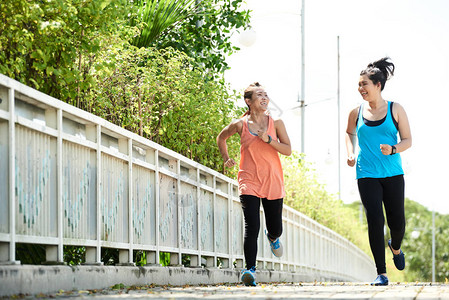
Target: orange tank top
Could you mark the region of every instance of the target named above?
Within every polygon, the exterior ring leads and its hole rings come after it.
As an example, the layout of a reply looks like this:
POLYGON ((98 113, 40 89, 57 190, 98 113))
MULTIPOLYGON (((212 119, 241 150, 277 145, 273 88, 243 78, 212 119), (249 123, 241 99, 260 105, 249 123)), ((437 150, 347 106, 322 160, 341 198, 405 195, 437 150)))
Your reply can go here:
MULTIPOLYGON (((243 123, 241 138, 241 145, 240 149, 241 155, 238 175, 239 191, 240 195, 253 195, 261 198, 265 198, 272 200, 284 198, 285 194, 284 185, 284 181, 282 167, 278 152, 270 145, 261 140, 255 133, 250 132, 248 125, 248 116, 242 117, 243 123)), ((273 140, 277 140, 273 119, 268 115, 269 121, 267 133, 271 136, 273 140)))

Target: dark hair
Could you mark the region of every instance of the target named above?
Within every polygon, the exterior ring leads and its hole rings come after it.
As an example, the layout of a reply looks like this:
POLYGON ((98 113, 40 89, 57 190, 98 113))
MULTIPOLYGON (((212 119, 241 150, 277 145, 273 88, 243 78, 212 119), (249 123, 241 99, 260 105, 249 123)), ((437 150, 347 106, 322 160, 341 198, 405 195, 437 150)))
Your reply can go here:
POLYGON ((383 58, 369 64, 365 69, 361 71, 360 75, 367 75, 370 80, 376 85, 379 81, 381 84, 381 91, 384 89, 385 83, 387 80, 391 78, 394 74, 395 67, 393 63, 388 61, 391 58, 387 57, 383 58))
MULTIPOLYGON (((244 91, 244 99, 251 99, 253 94, 254 89, 257 88, 258 88, 263 86, 258 82, 253 82, 255 83, 251 83, 244 91)), ((251 114, 250 113, 250 109, 248 105, 248 110, 245 112, 243 116, 251 114)))
POLYGON ((250 98, 248 99, 251 99, 252 98, 253 90, 258 87, 262 87, 262 85, 258 82, 254 82, 247 87, 244 92, 244 99, 250 98))

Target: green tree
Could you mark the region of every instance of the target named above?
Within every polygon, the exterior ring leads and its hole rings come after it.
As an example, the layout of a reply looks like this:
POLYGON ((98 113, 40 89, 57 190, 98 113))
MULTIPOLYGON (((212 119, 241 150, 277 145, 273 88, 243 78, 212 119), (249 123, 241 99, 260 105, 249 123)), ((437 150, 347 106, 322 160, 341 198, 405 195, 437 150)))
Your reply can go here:
POLYGON ((230 40, 233 32, 247 28, 250 20, 250 11, 246 10, 241 10, 242 0, 202 0, 196 2, 200 4, 196 13, 188 17, 186 20, 169 31, 156 42, 156 47, 160 49, 170 47, 181 51, 195 59, 196 67, 208 71, 210 77, 215 77, 229 68, 225 57, 240 49, 232 44, 230 40))
POLYGON ((195 0, 150 0, 146 1, 138 0, 131 3, 137 11, 135 17, 130 19, 132 26, 141 25, 141 29, 140 34, 134 37, 132 44, 138 47, 149 47, 153 45, 161 34, 167 31, 177 23, 182 21, 195 12, 195 0))
MULTIPOLYGON (((200 63, 187 55, 166 45, 158 50, 153 48, 137 48, 130 45, 131 38, 140 34, 142 26, 127 26, 125 9, 129 8, 129 3, 124 0, 58 0, 52 1, 30 0, 5 0, 0 2, 0 72, 54 97, 100 116, 116 124, 153 140, 200 163, 234 177, 237 169, 225 170, 215 142, 217 133, 243 110, 237 106, 236 92, 231 92, 222 75, 210 64, 209 69, 214 75, 206 74, 200 63)), ((211 49, 219 49, 219 54, 228 53, 231 48, 227 37, 230 31, 243 15, 236 13, 236 20, 232 21, 232 9, 242 1, 235 1, 221 9, 216 0, 214 8, 203 15, 216 21, 213 30, 214 34, 203 39, 210 39, 211 49), (212 15, 215 11, 221 15, 212 15), (219 32, 223 28, 223 36, 219 32)), ((82 251, 80 247, 65 250, 65 259, 74 264, 81 259, 82 251)), ((238 137, 234 137, 229 147, 230 154, 238 159, 239 153, 238 137)), ((188 38, 192 43, 202 32, 194 32, 188 38)), ((181 27, 177 27, 179 39, 183 39, 181 27)))
POLYGON ((59 99, 81 107, 82 95, 95 85, 90 69, 95 60, 95 56, 101 48, 104 37, 121 28, 124 14, 124 1, 116 0, 112 5, 110 0, 59 0, 51 1, 29 0, 2 0, 0 4, 0 72, 21 82, 59 99))
MULTIPOLYGON (((406 272, 405 276, 407 281, 431 281, 432 277, 432 212, 420 204, 409 199, 406 199, 405 207, 406 209, 406 234, 402 246, 402 248, 406 256, 406 272)), ((449 220, 448 216, 435 213, 435 276, 436 281, 441 282, 445 282, 449 277, 449 220)))
MULTIPOLYGON (((222 80, 208 80, 200 70, 194 68, 192 59, 181 52, 168 48, 160 50, 152 48, 138 48, 128 45, 119 49, 111 43, 111 49, 106 49, 101 52, 101 61, 109 61, 109 65, 95 71, 94 78, 98 83, 96 89, 92 90, 89 109, 104 118, 118 125, 143 136, 215 170, 223 171, 223 163, 215 141, 216 136, 222 128, 244 111, 237 104, 237 94, 229 91, 229 86, 222 80)), ((236 158, 239 154, 239 143, 230 143, 230 153, 236 158)), ((232 169, 226 171, 228 175, 234 176, 236 171, 232 169)))
MULTIPOLYGON (((134 27, 124 26, 125 8, 129 9, 129 2, 122 1, 60 0, 45 2, 38 0, 7 0, 1 2, 0 47, 0 72, 52 96, 100 116, 118 125, 137 133, 214 169, 224 171, 215 141, 215 136, 222 127, 238 115, 235 93, 230 91, 222 75, 216 75, 212 81, 192 58, 169 47, 141 49, 131 46, 130 41, 141 33, 139 26, 134 27)), ((238 155, 238 144, 230 149, 238 155)), ((158 7, 167 8, 158 0, 158 7)), ((226 173, 233 176, 234 170, 226 173)))

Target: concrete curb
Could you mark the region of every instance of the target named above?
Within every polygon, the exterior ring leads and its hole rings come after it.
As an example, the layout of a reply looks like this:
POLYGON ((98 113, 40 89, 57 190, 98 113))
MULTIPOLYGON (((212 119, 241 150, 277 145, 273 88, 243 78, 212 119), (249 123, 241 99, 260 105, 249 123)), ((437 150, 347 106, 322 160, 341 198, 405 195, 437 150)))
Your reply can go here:
MULTIPOLYGON (((67 291, 76 290, 103 289, 121 283, 126 286, 155 284, 156 285, 171 285, 175 286, 229 283, 240 283, 240 270, 234 269, 202 268, 170 267, 148 267, 126 266, 57 266, 14 265, 10 266, 0 266, 0 296, 23 294, 55 293, 61 290, 67 291)), ((296 282, 313 281, 316 276, 282 271, 258 270, 256 274, 257 282, 296 282)))

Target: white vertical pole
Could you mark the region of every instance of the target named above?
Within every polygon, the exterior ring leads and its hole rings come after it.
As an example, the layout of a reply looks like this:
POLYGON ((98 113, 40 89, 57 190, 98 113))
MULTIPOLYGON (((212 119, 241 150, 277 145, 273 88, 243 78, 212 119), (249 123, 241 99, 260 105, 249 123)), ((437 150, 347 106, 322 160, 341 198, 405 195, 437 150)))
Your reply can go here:
POLYGON ((160 264, 160 228, 159 230, 160 222, 160 190, 159 157, 159 150, 155 149, 155 162, 154 160, 155 167, 155 200, 156 198, 155 205, 155 212, 156 210, 155 219, 155 229, 156 257, 156 264, 160 264))
POLYGON ((337 88, 337 105, 338 107, 337 112, 338 114, 337 119, 338 125, 337 127, 338 131, 337 135, 338 143, 337 145, 338 149, 338 158, 337 156, 338 164, 338 198, 340 201, 341 197, 341 148, 340 129, 341 131, 340 124, 340 38, 341 37, 337 36, 337 88))
POLYGON ((11 263, 15 263, 15 242, 16 238, 15 233, 15 219, 16 215, 15 208, 15 139, 15 99, 15 91, 11 88, 8 89, 9 113, 9 232, 10 236, 9 251, 9 260, 11 263))
POLYGON ((57 219, 58 233, 58 237, 57 262, 63 262, 63 205, 62 200, 63 190, 62 192, 63 187, 62 178, 63 180, 62 151, 62 120, 63 118, 61 109, 57 109, 57 127, 58 131, 57 144, 57 189, 57 219))
POLYGON ((435 209, 433 209, 432 212, 432 282, 435 282, 435 209))
POLYGON ((96 142, 97 146, 96 153, 96 163, 97 169, 96 176, 97 174, 96 199, 96 204, 97 210, 96 215, 96 219, 97 229, 96 227, 97 241, 96 261, 99 265, 101 262, 101 239, 102 221, 101 214, 102 214, 101 210, 102 192, 102 170, 101 139, 101 125, 97 124, 96 127, 96 142))
POLYGON ((182 265, 182 251, 181 249, 183 245, 182 244, 182 224, 183 220, 182 217, 181 203, 182 199, 181 188, 181 163, 180 159, 176 159, 177 177, 177 195, 176 199, 177 203, 177 219, 178 217, 176 224, 177 224, 178 250, 178 260, 176 264, 178 265, 182 265))
POLYGON ((198 262, 196 266, 194 267, 201 267, 202 256, 201 253, 202 249, 201 240, 201 232, 202 228, 201 221, 201 190, 200 185, 201 187, 201 181, 200 170, 198 167, 196 170, 197 191, 197 240, 198 258, 198 262))
POLYGON ((301 113, 301 153, 305 153, 305 0, 302 0, 301 15, 301 97, 300 101, 301 113))
POLYGON ((134 264, 133 259, 134 244, 133 237, 134 230, 133 229, 133 174, 132 169, 133 171, 132 139, 129 138, 128 141, 128 178, 128 219, 129 217, 128 224, 128 231, 129 253, 128 264, 134 264))

